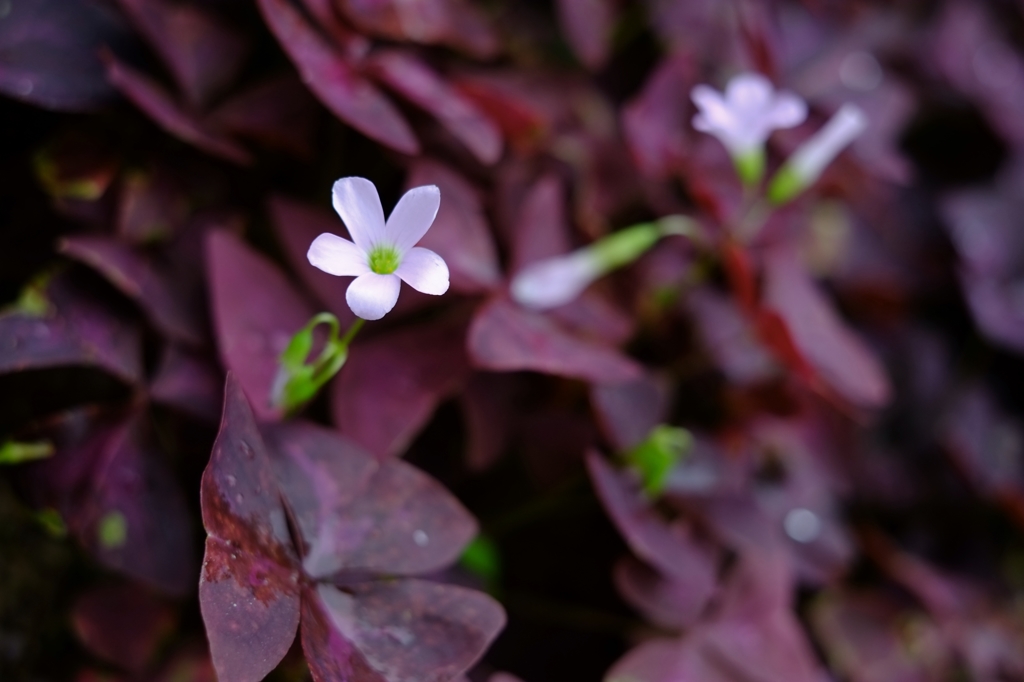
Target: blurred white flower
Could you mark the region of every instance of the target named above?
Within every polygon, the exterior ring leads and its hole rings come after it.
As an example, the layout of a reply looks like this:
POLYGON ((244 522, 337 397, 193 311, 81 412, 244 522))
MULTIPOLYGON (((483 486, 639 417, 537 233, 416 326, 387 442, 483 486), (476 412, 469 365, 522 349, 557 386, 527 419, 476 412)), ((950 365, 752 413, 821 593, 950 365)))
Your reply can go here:
POLYGON ((751 182, 758 181, 763 170, 764 143, 774 130, 794 127, 803 122, 807 115, 807 106, 802 98, 788 91, 776 91, 767 77, 754 73, 743 73, 732 78, 723 94, 707 85, 696 85, 690 95, 700 112, 694 116, 693 125, 697 130, 713 135, 725 145, 745 180, 751 182))
POLYGON ((837 155, 867 128, 868 122, 865 113, 854 104, 844 104, 833 116, 822 129, 801 145, 783 165, 773 179, 769 188, 768 196, 773 203, 780 204, 790 200, 815 182, 837 155))
POLYGON ((392 309, 397 301, 402 280, 421 293, 437 295, 445 293, 449 286, 449 270, 443 259, 433 251, 415 246, 432 224, 440 204, 439 188, 432 185, 413 188, 403 195, 386 222, 378 194, 373 184, 364 178, 348 177, 337 180, 333 187, 333 205, 348 229, 352 241, 329 233, 320 234, 311 245, 306 256, 312 265, 332 275, 355 276, 346 293, 346 301, 356 316, 369 320, 380 319, 392 309))

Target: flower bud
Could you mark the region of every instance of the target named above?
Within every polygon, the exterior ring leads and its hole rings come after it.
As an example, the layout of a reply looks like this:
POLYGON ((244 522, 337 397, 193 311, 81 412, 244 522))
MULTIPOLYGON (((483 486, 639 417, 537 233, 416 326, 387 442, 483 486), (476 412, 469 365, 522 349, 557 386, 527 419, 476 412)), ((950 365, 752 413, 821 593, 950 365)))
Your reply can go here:
POLYGON ((568 254, 538 261, 527 266, 515 276, 510 285, 511 297, 522 306, 537 310, 544 310, 557 307, 570 302, 580 295, 592 282, 615 269, 631 263, 653 246, 661 237, 671 234, 691 234, 690 220, 680 216, 669 216, 653 223, 641 223, 612 234, 568 254))
POLYGON ((796 150, 775 175, 768 190, 768 197, 771 202, 777 205, 788 202, 816 182, 824 170, 840 152, 867 128, 867 117, 860 108, 851 104, 844 104, 825 126, 796 150))
POLYGON ((336 317, 329 313, 320 313, 294 335, 279 359, 278 370, 271 388, 270 403, 288 413, 293 412, 307 403, 315 396, 321 387, 339 371, 347 359, 349 343, 361 324, 359 320, 344 338, 338 338, 339 323, 336 317), (328 324, 329 334, 319 355, 313 362, 307 362, 314 345, 314 329, 321 324, 328 324))

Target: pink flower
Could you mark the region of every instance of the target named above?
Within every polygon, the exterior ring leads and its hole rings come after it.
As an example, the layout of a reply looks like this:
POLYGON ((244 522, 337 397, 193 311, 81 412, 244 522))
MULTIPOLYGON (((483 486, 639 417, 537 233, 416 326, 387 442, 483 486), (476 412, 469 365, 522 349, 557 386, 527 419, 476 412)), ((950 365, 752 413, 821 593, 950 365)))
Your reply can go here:
POLYGON ((449 286, 449 270, 443 259, 433 251, 415 246, 432 224, 440 204, 439 188, 432 185, 412 188, 402 196, 386 222, 378 194, 373 184, 364 178, 348 177, 337 180, 333 187, 333 205, 348 229, 351 241, 330 233, 320 234, 311 245, 306 256, 312 265, 332 275, 355 277, 346 292, 346 301, 356 316, 369 320, 380 319, 392 309, 397 301, 402 281, 423 293, 438 295, 445 293, 449 286))

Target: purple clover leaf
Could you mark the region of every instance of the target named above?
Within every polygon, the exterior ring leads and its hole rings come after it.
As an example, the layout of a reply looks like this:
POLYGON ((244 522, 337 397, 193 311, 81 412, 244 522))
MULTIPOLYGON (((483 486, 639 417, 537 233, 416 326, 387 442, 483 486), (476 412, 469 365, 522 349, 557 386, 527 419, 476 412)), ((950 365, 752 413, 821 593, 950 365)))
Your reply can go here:
POLYGON ((379 461, 333 431, 302 422, 259 426, 239 383, 229 373, 222 424, 202 484, 203 519, 209 535, 200 585, 200 601, 218 679, 224 682, 255 682, 271 671, 288 652, 301 621, 303 650, 316 682, 341 679, 357 682, 447 681, 461 674, 478 658, 505 623, 502 608, 485 594, 408 577, 435 571, 453 562, 476 532, 476 522, 442 486, 413 467, 397 460, 379 461))

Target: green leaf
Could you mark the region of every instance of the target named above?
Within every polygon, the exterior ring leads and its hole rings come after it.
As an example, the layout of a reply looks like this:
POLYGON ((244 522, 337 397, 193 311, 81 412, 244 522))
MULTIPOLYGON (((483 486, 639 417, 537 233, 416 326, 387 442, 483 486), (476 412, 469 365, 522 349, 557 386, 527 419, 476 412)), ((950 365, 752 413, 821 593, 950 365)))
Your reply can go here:
POLYGON ((659 425, 653 429, 645 440, 626 454, 626 463, 640 475, 645 493, 652 498, 660 496, 664 490, 671 472, 688 453, 693 444, 692 436, 688 430, 667 425, 659 425))
POLYGON ((54 454, 54 447, 49 441, 23 442, 8 440, 0 448, 0 464, 18 464, 48 458, 54 454))
POLYGON ((484 579, 489 588, 492 592, 496 586, 501 574, 501 559, 497 544, 489 537, 483 534, 479 534, 466 546, 460 559, 460 565, 468 571, 484 579))
POLYGON ((104 515, 100 521, 97 531, 99 540, 103 547, 110 549, 114 549, 123 546, 127 539, 127 519, 120 511, 112 511, 104 515))
POLYGON ((65 523, 59 512, 52 508, 46 508, 37 512, 35 516, 36 520, 50 536, 58 539, 66 537, 67 533, 67 528, 65 523))

